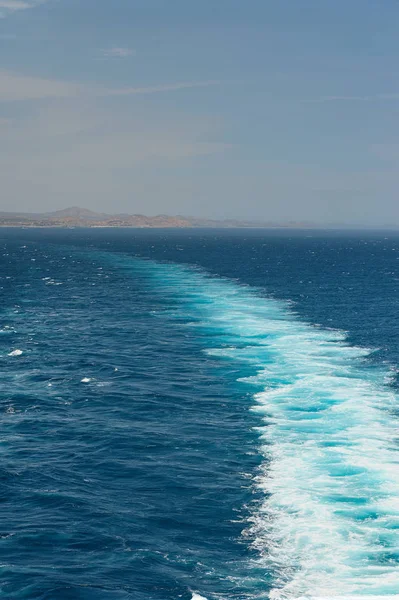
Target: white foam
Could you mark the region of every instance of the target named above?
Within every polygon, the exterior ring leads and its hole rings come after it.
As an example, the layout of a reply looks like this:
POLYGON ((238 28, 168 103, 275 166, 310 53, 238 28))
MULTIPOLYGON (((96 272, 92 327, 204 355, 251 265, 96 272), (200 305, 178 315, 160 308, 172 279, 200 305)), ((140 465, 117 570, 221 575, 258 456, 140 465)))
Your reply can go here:
MULTIPOLYGON (((234 360, 252 367, 255 374, 240 380, 257 387, 254 410, 259 416, 259 431, 264 462, 253 483, 264 497, 252 514, 245 534, 260 557, 252 563, 255 573, 263 570, 267 578, 273 576, 274 582, 270 600, 287 600, 317 598, 398 598, 399 584, 398 552, 399 544, 399 483, 398 422, 391 410, 398 407, 398 397, 387 384, 387 370, 369 366, 364 361, 372 350, 348 345, 344 333, 317 328, 300 321, 285 303, 262 297, 248 289, 226 280, 207 276, 199 271, 175 265, 153 264, 149 266, 162 296, 178 297, 180 308, 169 312, 171 318, 183 315, 190 325, 212 333, 210 340, 220 339, 224 344, 209 349, 207 353, 216 359, 234 360)), ((142 269, 150 270, 147 261, 142 269)))
POLYGON ((192 593, 192 599, 190 600, 207 600, 206 598, 196 593, 192 593))
POLYGON ((23 353, 23 351, 19 349, 16 349, 7 354, 9 355, 7 356, 14 357, 21 356, 23 353))
POLYGON ((81 379, 81 383, 88 383, 92 381, 92 379, 88 377, 85 377, 81 379))
POLYGON ((292 600, 399 600, 399 594, 394 594, 392 595, 350 595, 320 596, 300 596, 292 600))

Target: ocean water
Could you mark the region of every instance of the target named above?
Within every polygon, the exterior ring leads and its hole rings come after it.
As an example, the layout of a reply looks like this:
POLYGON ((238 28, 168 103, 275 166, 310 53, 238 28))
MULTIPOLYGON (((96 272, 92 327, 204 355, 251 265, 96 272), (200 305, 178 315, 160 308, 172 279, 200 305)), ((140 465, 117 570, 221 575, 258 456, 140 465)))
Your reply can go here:
POLYGON ((0 234, 0 361, 1 365, 0 564, 0 597, 8 599, 113 600, 287 600, 301 598, 399 599, 399 412, 398 393, 399 337, 399 236, 391 233, 258 231, 36 230, 1 229, 0 234))

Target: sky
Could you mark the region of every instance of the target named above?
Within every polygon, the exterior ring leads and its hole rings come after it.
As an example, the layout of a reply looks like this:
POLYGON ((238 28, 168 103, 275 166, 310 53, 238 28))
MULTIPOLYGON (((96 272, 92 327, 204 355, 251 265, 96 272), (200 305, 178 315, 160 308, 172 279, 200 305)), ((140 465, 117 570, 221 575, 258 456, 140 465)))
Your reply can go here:
POLYGON ((399 2, 393 0, 0 0, 0 211, 49 211, 74 205, 111 213, 177 214, 215 218, 239 218, 279 222, 306 221, 325 223, 399 226, 399 2))

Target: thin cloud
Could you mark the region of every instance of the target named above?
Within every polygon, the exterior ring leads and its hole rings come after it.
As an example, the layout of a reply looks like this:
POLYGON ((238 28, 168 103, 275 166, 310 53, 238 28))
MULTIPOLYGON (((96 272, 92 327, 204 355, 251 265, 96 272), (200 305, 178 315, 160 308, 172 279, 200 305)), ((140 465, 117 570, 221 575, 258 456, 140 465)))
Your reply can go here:
POLYGON ((121 58, 125 58, 136 54, 135 50, 127 47, 114 47, 107 49, 103 50, 103 55, 107 57, 121 58))
POLYGON ((155 86, 135 87, 117 89, 104 91, 104 95, 111 96, 140 95, 138 94, 152 94, 185 89, 206 87, 219 85, 223 82, 216 80, 208 80, 210 81, 183 82, 172 84, 164 84, 155 86))
POLYGON ((319 98, 307 100, 306 102, 313 103, 341 102, 371 102, 383 100, 395 100, 399 99, 399 93, 382 93, 384 94, 366 95, 355 95, 351 96, 339 95, 324 96, 319 98))
POLYGON ((75 97, 86 92, 85 86, 60 81, 21 75, 6 71, 0 71, 0 101, 7 102, 30 100, 35 100, 53 98, 58 98, 75 97))
POLYGON ((116 89, 99 87, 22 75, 0 70, 0 101, 6 102, 47 99, 53 99, 85 97, 96 97, 129 96, 143 94, 153 94, 171 91, 176 91, 185 89, 207 87, 221 84, 221 82, 213 80, 207 81, 198 81, 173 83, 153 86, 131 87, 116 89))
POLYGON ((24 10, 29 8, 32 6, 29 3, 21 0, 0 0, 0 8, 5 9, 12 11, 24 10))
POLYGON ((0 0, 0 18, 4 18, 9 15, 15 12, 30 9, 45 3, 50 0, 0 0))

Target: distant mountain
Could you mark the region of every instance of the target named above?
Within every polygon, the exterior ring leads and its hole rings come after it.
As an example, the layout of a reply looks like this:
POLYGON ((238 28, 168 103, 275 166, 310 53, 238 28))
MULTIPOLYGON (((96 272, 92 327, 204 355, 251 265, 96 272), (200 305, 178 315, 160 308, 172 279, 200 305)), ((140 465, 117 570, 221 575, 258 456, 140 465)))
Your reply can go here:
POLYGON ((84 208, 73 206, 65 209, 43 213, 24 213, 0 212, 0 226, 7 227, 15 226, 24 227, 125 227, 148 228, 187 228, 192 227, 217 228, 260 227, 266 228, 281 227, 314 228, 318 226, 307 223, 278 224, 270 222, 243 221, 230 219, 224 220, 218 220, 181 216, 170 216, 166 215, 148 216, 137 214, 114 214, 100 213, 84 208))
POLYGON ((75 206, 56 211, 45 213, 41 216, 44 216, 53 219, 71 218, 75 219, 84 220, 99 220, 106 217, 111 216, 104 213, 98 213, 88 209, 75 206))

